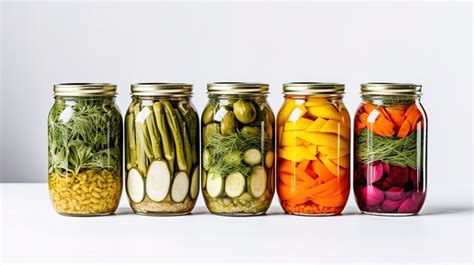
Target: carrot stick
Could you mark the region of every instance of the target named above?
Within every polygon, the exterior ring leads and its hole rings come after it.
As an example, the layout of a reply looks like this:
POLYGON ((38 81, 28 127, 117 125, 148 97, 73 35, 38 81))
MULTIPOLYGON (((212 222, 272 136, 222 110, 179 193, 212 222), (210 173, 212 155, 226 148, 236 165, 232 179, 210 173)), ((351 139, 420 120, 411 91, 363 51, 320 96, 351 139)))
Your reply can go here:
POLYGON ((297 169, 304 171, 305 171, 305 170, 307 167, 310 161, 311 160, 305 159, 299 163, 297 167, 297 169))
POLYGON ((404 138, 408 135, 410 131, 411 125, 408 120, 405 120, 402 125, 399 131, 398 132, 397 137, 400 138, 404 138))
POLYGON ((314 178, 307 174, 304 170, 297 168, 296 169, 296 177, 301 180, 303 181, 312 182, 314 181, 314 178))
POLYGON ((337 177, 331 173, 318 158, 317 159, 312 161, 312 167, 318 176, 320 178, 324 181, 328 181, 337 177))

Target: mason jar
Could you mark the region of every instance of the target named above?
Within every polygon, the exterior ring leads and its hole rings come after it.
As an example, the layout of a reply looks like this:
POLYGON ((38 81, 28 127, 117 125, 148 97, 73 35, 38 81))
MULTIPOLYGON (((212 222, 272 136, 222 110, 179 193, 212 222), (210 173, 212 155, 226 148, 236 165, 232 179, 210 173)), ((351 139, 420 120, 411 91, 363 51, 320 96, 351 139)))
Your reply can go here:
POLYGON ((278 137, 277 168, 277 189, 281 205, 286 213, 297 215, 331 215, 340 214, 346 205, 350 188, 350 118, 347 110, 343 103, 344 85, 335 83, 298 82, 284 84, 283 91, 285 99, 277 118, 278 137))
POLYGON ((191 101, 192 91, 192 85, 180 83, 139 83, 131 86, 132 102, 126 114, 126 135, 125 140, 126 152, 126 188, 130 206, 135 213, 145 215, 181 215, 190 213, 195 205, 199 190, 199 125, 198 116, 191 101))
POLYGON ((68 83, 54 85, 54 91, 55 101, 49 113, 48 120, 48 184, 50 197, 54 208, 57 212, 64 215, 81 216, 107 215, 113 213, 118 206, 122 190, 122 118, 115 102, 116 86, 112 84, 100 83, 68 83))
POLYGON ((268 85, 256 83, 223 83, 208 83, 209 101, 203 112, 202 119, 202 169, 202 190, 206 205, 210 212, 215 214, 240 216, 264 214, 270 206, 274 191, 274 158, 275 154, 274 145, 274 115, 267 101, 268 85))
POLYGON ((396 83, 369 83, 361 85, 362 102, 357 111, 354 123, 354 150, 355 154, 354 165, 354 189, 358 207, 363 213, 379 215, 389 215, 396 216, 417 214, 420 210, 425 200, 426 190, 427 134, 427 116, 420 102, 421 85, 396 83))

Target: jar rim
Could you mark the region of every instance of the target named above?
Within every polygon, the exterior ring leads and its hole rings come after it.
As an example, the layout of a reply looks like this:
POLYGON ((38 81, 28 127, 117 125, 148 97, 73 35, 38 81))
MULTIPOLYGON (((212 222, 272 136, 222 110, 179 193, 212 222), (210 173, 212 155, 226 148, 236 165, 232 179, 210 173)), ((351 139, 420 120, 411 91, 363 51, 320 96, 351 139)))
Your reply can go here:
POLYGON ((250 82, 215 82, 207 84, 207 90, 208 94, 268 94, 269 89, 269 85, 264 83, 250 82))
POLYGON ((417 84, 413 83, 401 83, 379 82, 371 82, 367 83, 361 84, 361 94, 369 96, 374 95, 395 95, 404 96, 417 95, 415 96, 421 95, 421 91, 422 85, 417 84))
POLYGON ((77 96, 116 96, 116 85, 111 83, 60 83, 53 86, 53 90, 54 96, 61 96, 59 97, 70 96, 74 97, 77 96))
POLYGON ((131 85, 131 95, 134 96, 175 96, 173 97, 180 96, 191 96, 193 88, 192 84, 184 83, 176 83, 154 82, 149 82, 145 83, 136 83, 131 85))
POLYGON ((283 94, 286 95, 340 95, 344 94, 345 89, 345 85, 340 83, 330 82, 291 82, 283 84, 283 94))

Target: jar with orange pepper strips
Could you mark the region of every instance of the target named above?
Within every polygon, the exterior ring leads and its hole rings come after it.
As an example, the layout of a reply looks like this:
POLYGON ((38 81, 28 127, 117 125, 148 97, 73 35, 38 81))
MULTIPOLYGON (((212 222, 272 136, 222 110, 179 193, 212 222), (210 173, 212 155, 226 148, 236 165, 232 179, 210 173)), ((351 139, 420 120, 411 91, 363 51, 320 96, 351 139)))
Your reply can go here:
POLYGON ((379 215, 388 215, 392 216, 417 214, 421 209, 425 199, 426 189, 427 135, 427 119, 425 111, 419 101, 421 93, 421 85, 393 83, 368 83, 361 86, 362 102, 355 116, 354 149, 355 158, 354 171, 354 190, 358 206, 363 213, 379 215))
POLYGON ((340 214, 345 206, 348 198, 350 187, 350 120, 349 114, 342 101, 344 90, 344 84, 329 83, 302 82, 284 84, 283 93, 285 97, 285 101, 278 115, 277 121, 278 131, 277 172, 278 180, 277 189, 281 205, 286 213, 298 215, 333 215, 340 214))

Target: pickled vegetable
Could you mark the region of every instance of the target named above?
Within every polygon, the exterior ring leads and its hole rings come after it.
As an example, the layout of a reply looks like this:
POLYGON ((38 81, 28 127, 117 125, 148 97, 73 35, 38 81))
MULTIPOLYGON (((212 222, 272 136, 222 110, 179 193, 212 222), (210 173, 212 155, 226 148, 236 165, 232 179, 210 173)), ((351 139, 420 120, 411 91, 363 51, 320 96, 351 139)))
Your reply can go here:
POLYGON ((296 98, 288 97, 278 115, 278 129, 280 133, 278 143, 278 182, 277 189, 282 207, 286 212, 294 214, 337 214, 341 213, 346 203, 349 194, 350 176, 349 166, 350 162, 349 150, 350 146, 350 120, 346 109, 340 101, 327 98, 308 97, 295 99, 296 98))
POLYGON ((113 213, 118 206, 122 190, 121 161, 122 157, 121 148, 122 119, 111 97, 83 97, 69 99, 57 98, 48 118, 48 160, 49 170, 48 184, 53 205, 58 213, 70 215, 101 215, 113 213))
POLYGON ((423 143, 425 122, 423 111, 418 107, 414 100, 397 100, 396 98, 376 105, 371 102, 366 102, 360 106, 355 119, 355 152, 354 189, 359 208, 364 212, 382 214, 411 214, 419 212, 423 204, 425 196, 425 186, 422 160, 424 149, 423 143))
POLYGON ((202 155, 203 159, 202 170, 203 174, 202 188, 207 207, 212 213, 236 215, 251 215, 264 213, 270 205, 274 190, 273 173, 274 148, 273 129, 274 118, 267 104, 258 97, 250 97, 240 98, 235 95, 223 100, 212 98, 203 113, 202 131, 203 151, 202 155), (211 110, 213 110, 212 120, 204 120, 204 117, 210 117, 211 110))
POLYGON ((197 170, 199 162, 198 145, 198 117, 192 106, 186 99, 168 100, 157 98, 153 100, 147 100, 135 98, 130 107, 126 119, 127 139, 126 153, 130 160, 130 167, 127 178, 127 190, 131 207, 136 213, 145 214, 184 214, 190 212, 194 206, 198 193, 198 181, 199 175, 197 170), (136 186, 144 185, 143 199, 139 200, 141 188, 136 186), (129 181, 131 177, 137 179, 140 175, 144 181, 129 181))

